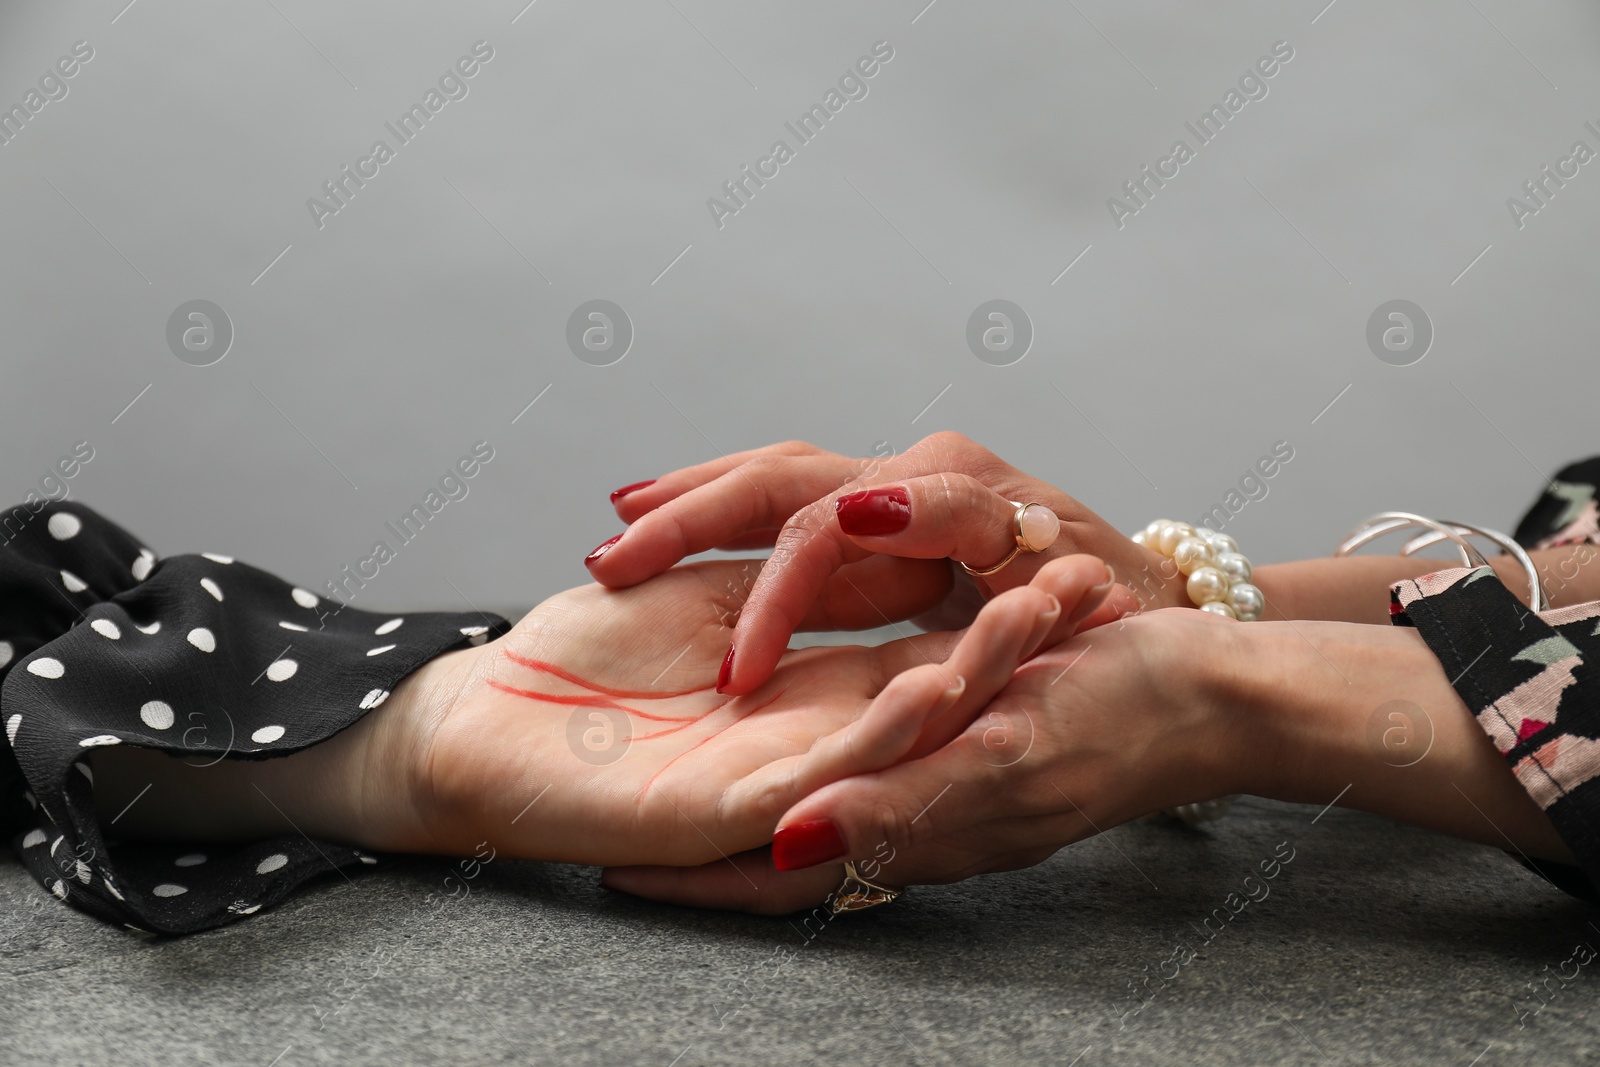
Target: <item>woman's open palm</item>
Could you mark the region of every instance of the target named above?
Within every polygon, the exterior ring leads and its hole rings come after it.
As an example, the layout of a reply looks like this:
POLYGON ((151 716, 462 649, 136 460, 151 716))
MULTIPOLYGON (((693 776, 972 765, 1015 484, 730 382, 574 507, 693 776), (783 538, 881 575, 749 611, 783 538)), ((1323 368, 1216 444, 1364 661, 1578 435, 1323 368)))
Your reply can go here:
POLYGON ((938 743, 960 731, 978 709, 961 707, 960 679, 1007 676, 1046 636, 1059 617, 1059 604, 1037 592, 1037 611, 965 631, 919 635, 874 648, 841 646, 787 652, 769 680, 749 695, 723 696, 714 688, 738 611, 760 565, 756 560, 683 565, 638 586, 616 591, 591 584, 546 599, 501 640, 436 661, 440 688, 455 699, 416 702, 396 724, 422 756, 425 840, 405 847, 464 853, 483 840, 515 855, 593 864, 698 864, 767 843, 780 814, 811 792, 832 781, 888 765, 925 726, 891 714, 865 714, 892 678, 905 696, 957 687, 943 703, 938 743))

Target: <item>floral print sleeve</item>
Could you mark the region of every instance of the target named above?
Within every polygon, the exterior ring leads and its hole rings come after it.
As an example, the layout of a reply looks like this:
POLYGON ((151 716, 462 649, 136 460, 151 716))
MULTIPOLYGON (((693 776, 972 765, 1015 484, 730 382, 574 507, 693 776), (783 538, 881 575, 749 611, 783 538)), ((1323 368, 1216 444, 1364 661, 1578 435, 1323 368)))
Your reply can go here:
MULTIPOLYGON (((1396 624, 1414 626, 1440 660, 1460 696, 1577 859, 1579 868, 1522 859, 1565 891, 1600 903, 1600 672, 1600 601, 1533 613, 1486 568, 1456 568, 1397 583, 1391 590, 1391 613, 1396 624)), ((1550 483, 1516 528, 1516 541, 1529 549, 1600 543, 1600 456, 1564 468, 1550 483)), ((1552 593, 1600 553, 1600 548, 1584 548, 1542 579, 1552 593)))

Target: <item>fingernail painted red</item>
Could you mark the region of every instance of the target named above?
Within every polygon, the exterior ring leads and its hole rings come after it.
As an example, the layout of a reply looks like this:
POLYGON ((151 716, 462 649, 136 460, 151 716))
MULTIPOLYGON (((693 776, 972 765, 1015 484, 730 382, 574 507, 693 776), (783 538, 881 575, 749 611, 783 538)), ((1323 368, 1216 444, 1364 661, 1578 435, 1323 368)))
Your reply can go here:
POLYGON ((734 661, 735 649, 731 645, 720 668, 716 684, 716 691, 721 693, 730 681, 734 661))
POLYGON ((598 560, 612 548, 621 538, 624 534, 617 534, 598 545, 592 552, 585 557, 585 565, 591 565, 598 560))
POLYGON ((652 479, 631 484, 618 489, 614 491, 610 494, 610 502, 615 503, 624 497, 632 493, 646 488, 655 483, 656 479, 652 479))
POLYGON ((909 495, 905 489, 897 488, 871 489, 845 495, 836 500, 836 512, 842 531, 851 536, 883 536, 903 531, 910 522, 909 495))
POLYGON ((836 825, 831 820, 823 819, 792 824, 779 830, 773 839, 772 852, 774 867, 783 871, 803 869, 844 858, 847 853, 847 847, 836 825))

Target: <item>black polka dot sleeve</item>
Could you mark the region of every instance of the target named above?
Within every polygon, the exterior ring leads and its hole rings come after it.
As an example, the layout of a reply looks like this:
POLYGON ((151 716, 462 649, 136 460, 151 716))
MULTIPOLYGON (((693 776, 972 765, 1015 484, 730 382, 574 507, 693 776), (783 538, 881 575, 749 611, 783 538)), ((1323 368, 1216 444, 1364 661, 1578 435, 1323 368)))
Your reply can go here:
POLYGON ((157 556, 126 531, 81 504, 34 501, 0 513, 0 715, 9 747, 0 746, 0 827, 44 889, 69 904, 138 930, 167 934, 191 932, 239 919, 284 899, 307 879, 376 861, 356 849, 297 836, 200 848, 169 843, 119 842, 105 835, 96 815, 88 754, 100 746, 135 745, 203 761, 281 757, 328 739, 380 705, 405 676, 443 652, 498 636, 510 627, 500 616, 435 613, 391 615, 355 610, 220 554, 157 556))

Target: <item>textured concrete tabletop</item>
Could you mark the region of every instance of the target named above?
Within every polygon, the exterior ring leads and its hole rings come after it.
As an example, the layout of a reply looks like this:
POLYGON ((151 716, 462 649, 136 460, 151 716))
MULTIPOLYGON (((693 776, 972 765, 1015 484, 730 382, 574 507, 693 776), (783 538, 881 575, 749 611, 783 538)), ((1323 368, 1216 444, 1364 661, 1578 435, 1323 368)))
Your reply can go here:
POLYGON ((298 899, 232 927, 183 939, 147 940, 72 912, 38 889, 14 861, 0 862, 0 1060, 22 1064, 647 1064, 1095 1064, 1570 1063, 1596 1059, 1595 975, 1569 961, 1580 942, 1600 945, 1591 912, 1499 853, 1341 809, 1319 810, 1247 800, 1210 832, 1141 822, 1070 848, 1036 869, 915 891, 896 905, 822 924, 686 910, 636 901, 600 890, 594 870, 524 862, 493 862, 472 882, 473 892, 435 909, 422 903, 454 868, 446 859, 395 858, 347 883, 335 875, 298 899), (1292 855, 1272 879, 1262 879, 1261 862, 1292 855))

